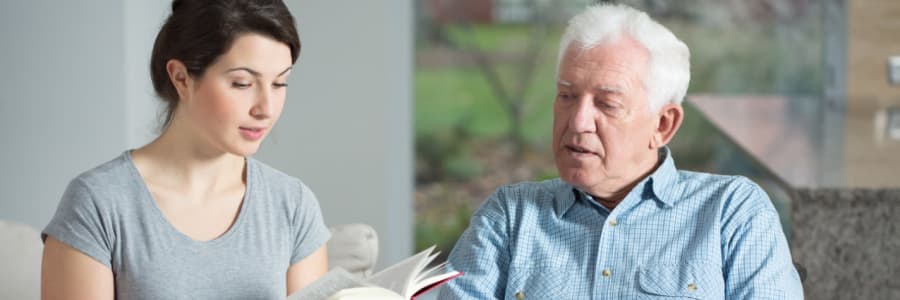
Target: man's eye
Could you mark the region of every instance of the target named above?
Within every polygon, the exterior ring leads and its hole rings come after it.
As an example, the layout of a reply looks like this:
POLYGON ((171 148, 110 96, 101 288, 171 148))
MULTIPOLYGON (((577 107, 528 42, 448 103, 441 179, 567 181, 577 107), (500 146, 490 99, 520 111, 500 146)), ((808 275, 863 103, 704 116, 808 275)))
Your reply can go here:
POLYGON ((559 99, 564 100, 570 100, 574 98, 575 97, 571 94, 567 93, 559 93, 558 96, 559 99))
POLYGON ((619 106, 606 101, 602 101, 602 100, 596 102, 597 107, 606 110, 612 110, 620 108, 619 106))
POLYGON ((241 89, 250 87, 252 85, 248 83, 234 82, 232 83, 232 87, 237 88, 241 88, 241 89))
POLYGON ((273 86, 277 88, 287 87, 289 85, 286 83, 273 83, 273 86))

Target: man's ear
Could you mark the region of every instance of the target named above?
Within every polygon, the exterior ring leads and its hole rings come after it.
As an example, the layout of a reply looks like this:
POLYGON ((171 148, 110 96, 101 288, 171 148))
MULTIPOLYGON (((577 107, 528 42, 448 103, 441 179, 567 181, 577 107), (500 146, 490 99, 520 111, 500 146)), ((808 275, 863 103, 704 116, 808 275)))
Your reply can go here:
POLYGON ((188 99, 193 82, 193 80, 182 62, 176 59, 170 59, 166 64, 166 68, 170 81, 175 88, 179 96, 179 100, 188 99))
POLYGON ((669 103, 662 107, 657 114, 657 125, 655 129, 649 145, 652 149, 657 149, 668 144, 674 136, 682 123, 684 111, 680 104, 669 103))

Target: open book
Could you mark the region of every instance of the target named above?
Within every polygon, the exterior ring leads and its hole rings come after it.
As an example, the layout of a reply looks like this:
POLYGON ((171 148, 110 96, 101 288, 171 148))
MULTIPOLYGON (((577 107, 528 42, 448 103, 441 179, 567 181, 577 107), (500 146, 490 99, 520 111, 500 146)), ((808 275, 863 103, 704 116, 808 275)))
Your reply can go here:
POLYGON ((343 300, 354 299, 413 299, 463 274, 457 271, 445 273, 446 261, 431 268, 426 269, 429 264, 437 257, 438 253, 432 253, 435 247, 433 246, 379 272, 368 278, 359 278, 340 268, 333 269, 320 279, 298 292, 289 296, 287 300, 320 300, 339 299, 343 300))

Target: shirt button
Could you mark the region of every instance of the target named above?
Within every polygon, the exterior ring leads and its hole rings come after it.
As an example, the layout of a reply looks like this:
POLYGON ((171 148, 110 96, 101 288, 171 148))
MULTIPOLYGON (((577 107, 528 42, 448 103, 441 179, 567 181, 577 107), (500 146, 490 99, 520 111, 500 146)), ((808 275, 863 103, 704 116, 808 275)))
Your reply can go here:
POLYGON ((610 277, 611 275, 611 271, 608 269, 604 269, 602 272, 602 276, 605 277, 610 277))
POLYGON ((525 299, 525 293, 520 291, 516 293, 515 296, 517 300, 521 300, 525 299))
POLYGON ((615 219, 611 219, 609 222, 609 225, 614 227, 615 226, 618 224, 616 220, 615 219))
POLYGON ((697 287, 694 283, 690 283, 689 285, 688 283, 687 289, 692 292, 695 291, 696 291, 697 287))

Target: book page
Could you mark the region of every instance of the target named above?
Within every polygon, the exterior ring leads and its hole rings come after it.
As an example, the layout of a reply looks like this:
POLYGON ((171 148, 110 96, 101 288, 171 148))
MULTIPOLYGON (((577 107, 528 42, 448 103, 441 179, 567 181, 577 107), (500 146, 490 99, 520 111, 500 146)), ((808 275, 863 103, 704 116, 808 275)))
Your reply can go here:
POLYGON ((455 271, 428 278, 419 285, 417 283, 417 287, 413 295, 413 296, 409 298, 414 300, 418 297, 446 283, 455 278, 463 275, 463 272, 455 271))
POLYGON ((423 281, 430 277, 438 275, 444 273, 447 262, 443 262, 423 272, 422 272, 416 276, 414 282, 418 283, 423 281))
POLYGON ((408 299, 390 290, 378 287, 358 287, 356 288, 352 288, 341 290, 330 297, 326 300, 408 300, 408 299))
POLYGON ((393 291, 405 297, 411 297, 412 289, 415 283, 415 279, 422 270, 426 267, 433 257, 429 256, 430 252, 436 247, 433 246, 425 250, 396 264, 385 269, 375 274, 367 280, 370 283, 393 291))
POLYGON ((287 300, 325 300, 339 291, 344 289, 365 286, 362 281, 342 268, 338 267, 328 272, 324 276, 297 292, 287 297, 287 300))
POLYGON ((427 291, 426 288, 427 288, 438 283, 442 283, 456 277, 460 276, 462 273, 457 271, 447 272, 445 268, 448 263, 444 262, 419 275, 416 279, 412 288, 414 296, 427 291))

